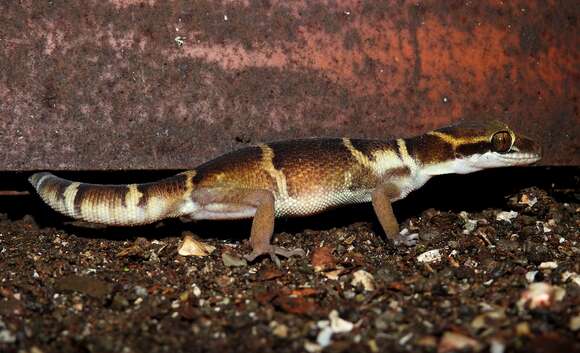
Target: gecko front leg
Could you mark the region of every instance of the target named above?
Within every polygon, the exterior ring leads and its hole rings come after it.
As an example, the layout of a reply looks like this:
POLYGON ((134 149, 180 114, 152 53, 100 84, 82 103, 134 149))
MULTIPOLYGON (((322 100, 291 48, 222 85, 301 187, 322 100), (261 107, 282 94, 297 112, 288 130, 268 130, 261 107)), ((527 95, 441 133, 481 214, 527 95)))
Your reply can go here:
POLYGON ((372 193, 372 202, 373 208, 387 237, 393 241, 395 245, 403 244, 408 246, 412 246, 416 245, 418 234, 404 234, 400 232, 399 225, 393 212, 391 200, 399 197, 400 191, 396 185, 386 183, 388 184, 381 184, 374 189, 372 193))

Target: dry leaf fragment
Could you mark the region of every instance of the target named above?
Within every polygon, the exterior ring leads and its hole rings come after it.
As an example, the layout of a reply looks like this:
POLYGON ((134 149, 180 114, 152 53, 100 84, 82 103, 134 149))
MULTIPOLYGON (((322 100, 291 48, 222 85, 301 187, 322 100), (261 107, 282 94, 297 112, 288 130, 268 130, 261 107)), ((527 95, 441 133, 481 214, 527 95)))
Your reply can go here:
POLYGON ((259 281, 268 281, 279 278, 284 276, 285 274, 276 267, 272 266, 267 267, 263 268, 257 273, 256 280, 259 281))
POLYGON ((514 211, 501 211, 503 212, 499 212, 496 217, 496 220, 500 221, 501 220, 511 223, 511 220, 517 217, 518 216, 518 212, 514 211))
POLYGON ((312 299, 304 297, 280 296, 274 299, 274 305, 278 307, 282 310, 286 312, 291 314, 304 315, 312 315, 320 311, 320 309, 317 303, 312 299))
POLYGON ((311 297, 319 295, 322 291, 318 289, 309 287, 306 287, 302 288, 298 288, 290 290, 284 290, 283 292, 289 296, 292 297, 311 297))
POLYGON ((538 201, 537 197, 530 198, 527 194, 523 194, 518 202, 520 204, 524 204, 530 207, 533 207, 538 201))
POLYGON ((217 249, 213 246, 202 242, 193 238, 192 234, 185 234, 184 238, 178 248, 178 254, 182 256, 195 256, 202 257, 207 256, 217 249))
POLYGON ((323 246, 315 249, 312 254, 311 261, 313 267, 316 272, 320 272, 325 271, 332 270, 336 268, 336 260, 332 254, 333 247, 329 246, 323 246))

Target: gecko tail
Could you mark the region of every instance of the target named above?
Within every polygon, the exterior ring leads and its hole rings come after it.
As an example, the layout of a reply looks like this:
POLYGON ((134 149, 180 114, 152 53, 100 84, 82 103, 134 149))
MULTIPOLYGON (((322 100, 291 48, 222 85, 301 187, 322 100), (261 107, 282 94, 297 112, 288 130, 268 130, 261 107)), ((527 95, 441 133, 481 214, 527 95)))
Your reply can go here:
POLYGON ((76 182, 61 178, 47 172, 36 173, 29 178, 29 182, 31 183, 45 203, 55 210, 73 218, 89 222, 120 226, 127 226, 149 224, 165 218, 182 216, 192 211, 195 206, 191 200, 191 194, 193 190, 193 177, 196 171, 188 171, 156 182, 140 184, 114 185, 93 184, 76 182))

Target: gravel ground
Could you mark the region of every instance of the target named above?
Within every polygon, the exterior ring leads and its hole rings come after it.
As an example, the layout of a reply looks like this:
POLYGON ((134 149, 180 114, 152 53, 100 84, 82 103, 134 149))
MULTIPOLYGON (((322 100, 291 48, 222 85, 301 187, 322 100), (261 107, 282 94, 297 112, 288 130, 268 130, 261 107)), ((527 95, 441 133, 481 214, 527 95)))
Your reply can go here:
POLYGON ((421 237, 416 248, 396 247, 385 241, 368 205, 356 206, 304 219, 281 220, 277 225, 275 243, 289 247, 301 247, 309 252, 306 257, 283 260, 279 269, 267 258, 248 265, 240 256, 250 251, 246 240, 250 222, 202 222, 187 225, 175 220, 140 228, 102 228, 79 224, 53 214, 34 196, 4 196, 0 201, 0 304, 0 352, 177 352, 181 351, 372 352, 580 352, 580 196, 580 169, 544 169, 536 168, 443 178, 441 182, 433 181, 395 207, 403 228, 421 237))

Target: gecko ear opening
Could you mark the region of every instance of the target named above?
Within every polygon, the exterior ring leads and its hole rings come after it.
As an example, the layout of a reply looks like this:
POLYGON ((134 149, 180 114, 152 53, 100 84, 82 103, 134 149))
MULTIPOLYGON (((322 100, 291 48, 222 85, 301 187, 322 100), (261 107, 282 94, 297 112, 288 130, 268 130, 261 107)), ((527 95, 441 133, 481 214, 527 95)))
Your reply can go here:
POLYGON ((501 131, 494 134, 491 141, 494 152, 503 153, 505 153, 509 151, 512 145, 512 138, 508 131, 501 131))

